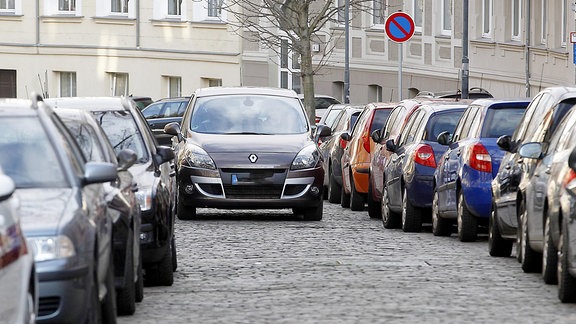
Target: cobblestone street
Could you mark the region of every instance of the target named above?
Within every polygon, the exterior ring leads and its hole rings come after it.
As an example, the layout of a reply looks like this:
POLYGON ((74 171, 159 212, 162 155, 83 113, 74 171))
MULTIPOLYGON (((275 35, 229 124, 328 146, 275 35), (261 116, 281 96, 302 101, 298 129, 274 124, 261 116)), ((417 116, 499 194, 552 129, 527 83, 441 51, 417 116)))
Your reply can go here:
POLYGON ((423 233, 412 234, 384 229, 380 220, 369 219, 367 212, 353 212, 325 201, 323 222, 304 222, 294 218, 289 211, 230 211, 211 209, 198 209, 200 220, 176 222, 178 266, 173 287, 146 287, 144 299, 133 316, 119 318, 119 323, 452 323, 576 323, 576 305, 561 304, 557 297, 557 287, 544 284, 539 274, 524 274, 515 258, 493 258, 488 255, 486 235, 474 243, 460 243, 456 237, 433 237, 428 226, 423 233))

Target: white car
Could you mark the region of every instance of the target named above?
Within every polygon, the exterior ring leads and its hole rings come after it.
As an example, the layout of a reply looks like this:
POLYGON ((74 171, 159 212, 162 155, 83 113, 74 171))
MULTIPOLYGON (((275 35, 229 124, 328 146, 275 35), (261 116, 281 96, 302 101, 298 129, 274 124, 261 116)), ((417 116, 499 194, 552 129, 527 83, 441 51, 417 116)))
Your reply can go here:
POLYGON ((4 323, 34 323, 38 309, 38 283, 34 265, 33 254, 27 247, 26 240, 20 227, 20 218, 17 207, 17 199, 12 196, 15 190, 14 182, 0 171, 0 321, 4 323))

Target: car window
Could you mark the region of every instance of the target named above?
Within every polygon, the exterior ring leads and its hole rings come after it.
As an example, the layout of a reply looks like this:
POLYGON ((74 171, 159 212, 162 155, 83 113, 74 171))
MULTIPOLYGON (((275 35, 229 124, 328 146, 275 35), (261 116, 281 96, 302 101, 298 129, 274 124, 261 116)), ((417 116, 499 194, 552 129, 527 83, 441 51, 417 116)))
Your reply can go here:
POLYGON ((497 138, 504 135, 512 135, 517 127, 524 113, 524 108, 499 108, 497 109, 489 109, 485 117, 481 137, 486 138, 497 138))
POLYGON ((396 106, 392 111, 389 117, 384 126, 383 131, 382 133, 384 138, 388 138, 393 133, 391 133, 400 127, 397 125, 401 123, 401 119, 405 116, 404 115, 405 108, 402 106, 396 106))
POLYGON ((424 139, 430 141, 436 141, 439 134, 446 131, 453 133, 456 126, 462 115, 463 110, 446 110, 448 111, 439 112, 432 115, 429 119, 426 125, 426 130, 422 137, 424 139))
MULTIPOLYGON (((549 122, 551 119, 550 110, 553 103, 554 98, 548 93, 544 93, 530 120, 526 129, 526 133, 523 139, 529 137, 530 137, 536 133, 538 128, 542 128, 540 127, 543 126, 543 122, 547 115, 550 115, 547 119, 549 122)), ((549 128, 549 124, 544 126, 549 128)))
POLYGON ((146 147, 141 134, 131 114, 125 111, 94 111, 93 113, 96 119, 99 123, 106 134, 113 147, 116 154, 125 149, 131 149, 136 153, 138 162, 142 163, 148 161, 149 157, 146 147))
POLYGON ((539 105, 538 105, 544 93, 541 93, 534 98, 528 106, 525 111, 519 123, 519 124, 512 137, 512 141, 517 142, 521 140, 525 135, 529 122, 532 118, 532 116, 539 105))
POLYGON ((483 120, 482 114, 482 110, 480 109, 476 109, 473 116, 471 116, 471 121, 470 119, 469 127, 466 134, 466 138, 476 138, 479 136, 480 130, 481 125, 483 120))
POLYGON ((352 137, 357 132, 361 132, 361 130, 366 123, 368 118, 371 116, 371 110, 368 108, 364 108, 362 112, 359 115, 358 119, 353 126, 351 133, 352 137))
POLYGON ((299 134, 307 132, 307 124, 306 117, 297 98, 291 98, 261 95, 227 95, 225 96, 214 96, 199 98, 195 101, 190 122, 190 129, 195 132, 213 134, 299 134))
POLYGON ((336 120, 336 119, 339 115, 339 113, 343 110, 341 109, 330 109, 327 114, 326 118, 325 119, 325 125, 329 126, 327 127, 332 127, 334 124, 336 120))
POLYGON ((101 162, 106 160, 103 154, 103 150, 100 144, 97 136, 94 130, 89 126, 78 121, 64 118, 62 118, 65 124, 71 132, 83 153, 87 161, 97 161, 101 162))
POLYGON ((142 115, 143 113, 144 117, 148 119, 153 118, 159 118, 161 115, 162 109, 164 105, 163 103, 153 103, 142 110, 142 115))
POLYGON ((387 120, 391 112, 391 109, 377 109, 375 111, 370 130, 370 134, 376 130, 381 129, 387 120))
POLYGON ((54 147, 50 141, 42 125, 38 119, 27 117, 4 117, 0 119, 0 128, 4 134, 0 138, 0 164, 5 174, 12 178, 17 188, 46 187, 62 187, 67 186, 66 178, 54 147))
POLYGON ((473 108, 471 105, 464 113, 458 123, 453 134, 452 133, 451 142, 455 142, 459 141, 462 137, 463 129, 465 124, 468 123, 469 116, 472 114, 473 108))
POLYGON ((334 104, 338 104, 341 103, 337 100, 333 98, 325 97, 315 97, 315 109, 324 109, 329 107, 330 105, 334 104))
POLYGON ((359 117, 360 117, 361 112, 360 111, 358 112, 353 113, 350 117, 349 131, 351 131, 355 126, 357 122, 359 117))
POLYGON ((425 113, 422 109, 420 109, 411 115, 407 123, 400 136, 399 146, 405 145, 405 144, 413 142, 417 129, 417 127, 420 123, 422 118, 425 113))

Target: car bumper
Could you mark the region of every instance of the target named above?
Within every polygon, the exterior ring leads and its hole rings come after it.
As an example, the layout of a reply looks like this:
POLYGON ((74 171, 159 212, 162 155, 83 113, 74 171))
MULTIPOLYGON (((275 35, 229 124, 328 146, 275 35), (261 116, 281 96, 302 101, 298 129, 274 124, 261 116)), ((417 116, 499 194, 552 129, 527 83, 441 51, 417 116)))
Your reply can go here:
POLYGON ((171 237, 170 224, 165 223, 158 220, 155 209, 144 211, 142 211, 141 216, 140 239, 140 251, 142 258, 142 262, 145 264, 159 262, 165 255, 170 243, 171 237))
POLYGON ((357 192, 367 194, 368 190, 369 176, 370 164, 358 164, 352 166, 352 175, 354 182, 355 188, 357 192))

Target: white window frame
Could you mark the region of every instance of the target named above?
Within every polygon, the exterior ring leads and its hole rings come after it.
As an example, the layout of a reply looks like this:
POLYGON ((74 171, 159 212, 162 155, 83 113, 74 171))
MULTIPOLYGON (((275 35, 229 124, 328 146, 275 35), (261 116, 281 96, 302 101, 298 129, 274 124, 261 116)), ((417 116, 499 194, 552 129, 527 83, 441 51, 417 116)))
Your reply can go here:
POLYGON ((562 48, 566 48, 567 44, 568 33, 567 30, 567 5, 565 0, 562 0, 561 11, 561 16, 562 14, 561 21, 561 41, 560 43, 562 48))
POLYGON ((523 0, 512 0, 511 5, 512 22, 511 31, 511 39, 514 41, 521 41, 522 31, 522 20, 523 0), (518 5, 518 7, 516 11, 514 5, 515 1, 518 5), (515 34, 515 30, 517 30, 517 34, 515 34))
POLYGON ((301 90, 302 85, 300 80, 301 72, 299 62, 294 62, 294 53, 290 49, 290 43, 288 39, 284 38, 281 42, 286 44, 285 54, 287 58, 282 58, 284 55, 282 47, 278 54, 279 63, 278 82, 279 87, 283 87, 282 80, 283 73, 287 76, 286 82, 286 89, 299 90, 294 88, 294 81, 298 81, 301 90), (284 59, 287 65, 283 66, 284 59), (296 80, 293 78, 299 78, 296 80))
POLYGON ((167 76, 167 88, 168 97, 181 97, 182 95, 182 85, 181 87, 182 82, 182 78, 177 76, 167 76))
POLYGON ((110 87, 110 95, 113 96, 120 96, 122 95, 127 96, 129 93, 129 74, 127 73, 114 72, 110 72, 110 82, 111 80, 110 87), (124 89, 124 93, 119 93, 118 82, 123 81, 118 77, 120 76, 125 76, 124 85, 123 84, 124 89))
POLYGON ((384 29, 385 27, 385 22, 387 15, 387 9, 386 0, 372 0, 371 22, 372 28, 380 29, 384 29), (380 7, 378 11, 376 7, 379 3, 380 7), (379 21, 382 20, 381 22, 379 21))
POLYGON ((69 0, 75 3, 75 10, 60 10, 59 5, 60 0, 45 0, 44 4, 44 14, 48 16, 55 15, 67 15, 82 16, 82 0, 69 0))
MULTIPOLYGON (((13 0, 14 4, 14 8, 7 8, 1 9, 0 7, 0 13, 5 14, 22 15, 22 0, 13 0)), ((10 0, 5 0, 5 4, 9 4, 10 0)))
MULTIPOLYGON (((116 0, 97 0, 96 3, 96 17, 115 17, 124 18, 135 19, 136 10, 135 9, 136 1, 128 1, 128 12, 112 12, 112 1, 118 1, 116 0)), ((121 1, 127 1, 123 0, 121 1)))
POLYGON ((451 36, 452 34, 452 27, 453 5, 453 1, 451 0, 442 0, 441 3, 441 35, 451 36), (447 15, 450 20, 449 21, 449 29, 446 29, 446 17, 447 15), (447 3, 449 7, 447 9, 446 7, 447 3))
POLYGON ((187 21, 187 14, 186 16, 187 8, 187 2, 189 2, 185 0, 181 0, 180 7, 180 11, 181 11, 180 15, 170 15, 168 12, 168 8, 169 4, 168 1, 179 1, 177 0, 154 0, 153 3, 154 7, 153 14, 153 19, 160 20, 167 19, 172 20, 187 21))
MULTIPOLYGON (((199 22, 206 21, 223 22, 227 22, 227 12, 225 9, 225 5, 226 1, 222 0, 222 6, 219 17, 212 17, 208 15, 208 0, 196 0, 192 2, 192 21, 199 22)), ((182 5, 184 5, 186 1, 183 1, 182 5)), ((182 10, 184 11, 184 7, 182 10)))
POLYGON ((339 8, 345 6, 345 0, 335 0, 335 5, 338 9, 336 13, 336 18, 338 26, 343 27, 346 25, 346 15, 344 7, 341 11, 339 8))
POLYGON ((412 17, 414 21, 415 25, 415 32, 421 33, 422 32, 423 20, 423 12, 424 0, 413 0, 411 1, 412 11, 412 17))
POLYGON ((77 73, 68 71, 60 71, 59 74, 59 97, 73 97, 77 96, 77 73), (63 81, 67 79, 69 87, 66 87, 63 81))
POLYGON ((492 38, 493 22, 493 0, 482 0, 482 37, 485 38, 492 38))
POLYGON ((547 0, 541 0, 540 23, 541 21, 540 28, 540 42, 543 46, 547 44, 547 17, 548 15, 547 0))

